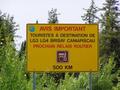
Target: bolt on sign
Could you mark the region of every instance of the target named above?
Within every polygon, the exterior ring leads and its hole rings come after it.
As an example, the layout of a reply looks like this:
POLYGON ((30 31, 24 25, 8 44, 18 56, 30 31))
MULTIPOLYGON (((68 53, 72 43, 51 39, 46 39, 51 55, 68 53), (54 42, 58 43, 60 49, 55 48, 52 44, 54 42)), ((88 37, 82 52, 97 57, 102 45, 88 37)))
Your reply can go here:
POLYGON ((99 33, 97 24, 27 24, 27 70, 30 72, 42 72, 40 71, 47 72, 65 72, 69 71, 76 72, 80 72, 86 71, 91 72, 98 71, 99 67, 98 54, 99 50, 98 49, 98 33, 99 33))

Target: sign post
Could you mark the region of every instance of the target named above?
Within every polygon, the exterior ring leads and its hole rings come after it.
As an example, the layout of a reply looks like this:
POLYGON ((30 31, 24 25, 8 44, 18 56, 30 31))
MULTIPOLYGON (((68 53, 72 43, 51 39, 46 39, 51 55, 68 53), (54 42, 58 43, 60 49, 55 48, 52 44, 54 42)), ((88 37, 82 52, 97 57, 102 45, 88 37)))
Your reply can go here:
POLYGON ((89 72, 89 90, 92 90, 92 72, 89 72))
POLYGON ((36 74, 37 73, 33 72, 33 90, 36 90, 36 74))
MULTIPOLYGON (((36 90, 36 74, 37 73, 33 72, 33 90, 36 90)), ((36 24, 38 24, 38 21, 36 21, 36 24)))

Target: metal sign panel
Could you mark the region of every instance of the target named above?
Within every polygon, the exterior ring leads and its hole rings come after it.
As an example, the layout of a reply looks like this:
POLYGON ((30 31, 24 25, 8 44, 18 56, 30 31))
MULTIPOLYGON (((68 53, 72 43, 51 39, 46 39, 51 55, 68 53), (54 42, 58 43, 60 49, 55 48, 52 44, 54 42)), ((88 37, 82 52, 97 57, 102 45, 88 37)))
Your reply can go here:
POLYGON ((98 25, 96 24, 27 24, 27 70, 31 72, 33 71, 36 72, 34 71, 55 72, 65 72, 70 71, 74 72, 87 71, 98 71, 99 62, 98 61, 98 25))

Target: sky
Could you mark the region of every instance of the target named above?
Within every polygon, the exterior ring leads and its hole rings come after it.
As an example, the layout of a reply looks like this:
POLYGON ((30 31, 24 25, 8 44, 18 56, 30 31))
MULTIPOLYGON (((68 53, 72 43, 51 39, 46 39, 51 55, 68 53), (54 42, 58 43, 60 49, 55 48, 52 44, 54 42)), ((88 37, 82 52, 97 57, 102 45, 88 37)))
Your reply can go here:
MULTIPOLYGON (((16 35, 21 36, 16 38, 15 37, 16 48, 19 49, 21 45, 21 44, 25 39, 26 41, 26 24, 29 23, 35 23, 37 19, 39 23, 47 23, 48 21, 48 10, 49 12, 52 8, 57 9, 57 12, 61 14, 58 16, 59 23, 85 23, 82 20, 81 16, 83 15, 85 11, 84 12, 83 8, 87 8, 86 9, 90 6, 91 0, 0 0, 0 10, 4 13, 6 13, 10 15, 10 16, 14 16, 14 21, 19 25, 19 29, 16 31, 16 35)), ((102 4, 106 1, 104 0, 94 0, 96 4, 97 7, 102 7, 102 4)))

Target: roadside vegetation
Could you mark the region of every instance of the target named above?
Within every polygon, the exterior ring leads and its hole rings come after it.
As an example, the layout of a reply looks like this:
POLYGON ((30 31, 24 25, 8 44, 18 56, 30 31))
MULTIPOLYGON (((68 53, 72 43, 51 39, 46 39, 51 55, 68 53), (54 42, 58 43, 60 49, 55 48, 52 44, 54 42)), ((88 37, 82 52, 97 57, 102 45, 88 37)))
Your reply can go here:
MULTIPOLYGON (((92 73, 92 86, 93 90, 120 90, 120 10, 119 6, 120 2, 117 0, 105 0, 105 3, 104 3, 102 8, 96 7, 96 6, 93 0, 91 2, 90 8, 86 9, 85 8, 85 13, 81 17, 85 23, 90 24, 94 23, 98 23, 99 25, 99 44, 100 52, 99 59, 100 63, 99 68, 100 68, 99 72, 92 73), (100 14, 99 17, 96 15, 100 14)), ((20 50, 16 50, 16 46, 15 43, 14 38, 18 38, 15 35, 16 29, 17 31, 19 26, 18 26, 16 22, 14 22, 14 18, 7 14, 0 12, 0 90, 32 90, 32 86, 33 78, 32 79, 33 74, 26 71, 26 62, 27 64, 26 55, 26 41, 24 41, 21 45, 21 46, 20 50)), ((36 86, 37 90, 89 90, 89 86, 88 82, 89 82, 88 72, 83 72, 73 73, 68 72, 64 73, 37 73, 36 76, 36 86)), ((48 19, 48 23, 59 23, 57 9, 53 9, 48 12, 49 17, 48 19)))

